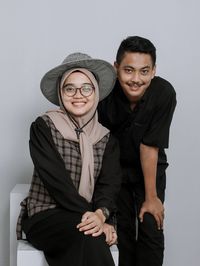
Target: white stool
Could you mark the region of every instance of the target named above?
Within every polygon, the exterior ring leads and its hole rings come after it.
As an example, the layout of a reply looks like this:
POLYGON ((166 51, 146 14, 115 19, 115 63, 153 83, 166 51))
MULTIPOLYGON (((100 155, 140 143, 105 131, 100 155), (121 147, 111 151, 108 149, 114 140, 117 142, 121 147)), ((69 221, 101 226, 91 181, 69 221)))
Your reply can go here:
POLYGON ((18 240, 17 251, 17 266, 48 266, 48 265, 43 254, 43 252, 36 249, 29 243, 26 241, 20 240, 19 242, 18 240))
MULTIPOLYGON (((36 249, 30 244, 26 241, 21 240, 19 241, 16 240, 16 226, 17 220, 20 210, 20 202, 27 196, 29 189, 30 185, 28 184, 17 184, 13 189, 10 194, 10 266, 48 266, 48 265, 43 254, 43 252, 36 249)), ((118 266, 118 250, 116 245, 113 245, 110 249, 116 266, 117 264, 118 266)))

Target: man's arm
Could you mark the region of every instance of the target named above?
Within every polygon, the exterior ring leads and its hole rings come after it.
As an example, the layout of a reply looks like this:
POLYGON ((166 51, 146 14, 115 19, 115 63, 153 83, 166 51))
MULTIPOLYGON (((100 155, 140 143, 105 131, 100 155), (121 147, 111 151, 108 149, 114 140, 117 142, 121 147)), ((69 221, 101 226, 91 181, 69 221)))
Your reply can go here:
POLYGON ((140 157, 143 174, 144 178, 145 192, 145 200, 141 208, 139 215, 140 220, 142 223, 144 214, 145 213, 147 212, 153 215, 157 223, 158 227, 158 229, 162 229, 163 227, 164 212, 164 208, 162 203, 160 199, 158 198, 156 188, 156 175, 157 169, 158 153, 159 149, 156 147, 149 146, 142 144, 140 144, 140 157))

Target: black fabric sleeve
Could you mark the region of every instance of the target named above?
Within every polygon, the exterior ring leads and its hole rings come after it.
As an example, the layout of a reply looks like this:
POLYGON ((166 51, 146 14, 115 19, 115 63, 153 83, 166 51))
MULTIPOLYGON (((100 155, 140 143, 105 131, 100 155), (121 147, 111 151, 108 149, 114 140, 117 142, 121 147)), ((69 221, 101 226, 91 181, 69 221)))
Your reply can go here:
POLYGON ((36 121, 32 123, 30 131, 30 139, 29 143, 30 149, 30 154, 36 170, 43 183, 50 195, 61 207, 65 208, 70 211, 81 213, 92 210, 92 205, 86 201, 83 197, 80 196, 78 192, 74 186, 72 181, 65 167, 64 162, 56 148, 52 138, 51 131, 43 119, 40 116, 36 121))
POLYGON ((160 148, 168 148, 169 144, 169 135, 170 127, 173 115, 176 105, 176 94, 174 90, 172 90, 170 94, 166 95, 166 97, 162 97, 159 101, 156 107, 150 126, 143 136, 142 143, 149 146, 154 146, 160 148))
POLYGON ((98 108, 98 120, 101 124, 109 129, 111 129, 111 124, 108 117, 109 112, 107 112, 108 110, 107 106, 108 106, 107 100, 108 101, 106 97, 105 99, 100 102, 99 101, 98 108))
POLYGON ((120 187, 121 183, 122 175, 119 158, 120 157, 119 152, 119 145, 117 139, 112 136, 110 136, 108 143, 107 143, 103 158, 101 171, 96 183, 93 198, 94 209, 98 209, 100 207, 105 207, 109 209, 110 213, 115 212, 116 212, 116 201, 120 187))

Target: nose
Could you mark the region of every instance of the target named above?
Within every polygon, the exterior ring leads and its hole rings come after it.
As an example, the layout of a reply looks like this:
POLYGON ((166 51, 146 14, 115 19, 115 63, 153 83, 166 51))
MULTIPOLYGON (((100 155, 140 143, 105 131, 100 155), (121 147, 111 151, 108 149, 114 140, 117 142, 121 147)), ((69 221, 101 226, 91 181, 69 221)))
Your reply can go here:
POLYGON ((136 72, 132 74, 131 81, 135 83, 141 82, 140 81, 140 74, 137 72, 136 72))
POLYGON ((77 88, 76 93, 73 97, 76 98, 82 98, 83 97, 80 91, 80 88, 77 88))

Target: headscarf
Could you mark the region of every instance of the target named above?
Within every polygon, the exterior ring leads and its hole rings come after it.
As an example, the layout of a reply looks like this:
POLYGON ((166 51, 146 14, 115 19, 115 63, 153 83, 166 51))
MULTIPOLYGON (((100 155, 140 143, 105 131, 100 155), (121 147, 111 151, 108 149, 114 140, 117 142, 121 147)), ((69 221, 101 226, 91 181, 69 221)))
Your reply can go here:
POLYGON ((60 103, 60 109, 56 110, 49 111, 46 113, 50 118, 54 124, 57 129, 65 139, 74 141, 79 142, 80 150, 81 154, 82 164, 81 174, 79 188, 78 190, 80 195, 84 197, 88 202, 91 202, 94 190, 94 161, 93 146, 105 136, 109 131, 98 122, 97 107, 99 100, 99 89, 98 84, 94 76, 91 72, 86 69, 82 68, 76 68, 65 72, 62 77, 58 90, 60 103), (89 78, 92 83, 94 87, 95 99, 94 104, 90 110, 84 115, 80 117, 74 117, 71 113, 70 115, 70 110, 66 110, 62 102, 61 94, 61 90, 65 81, 71 73, 78 71, 84 74, 89 78))

